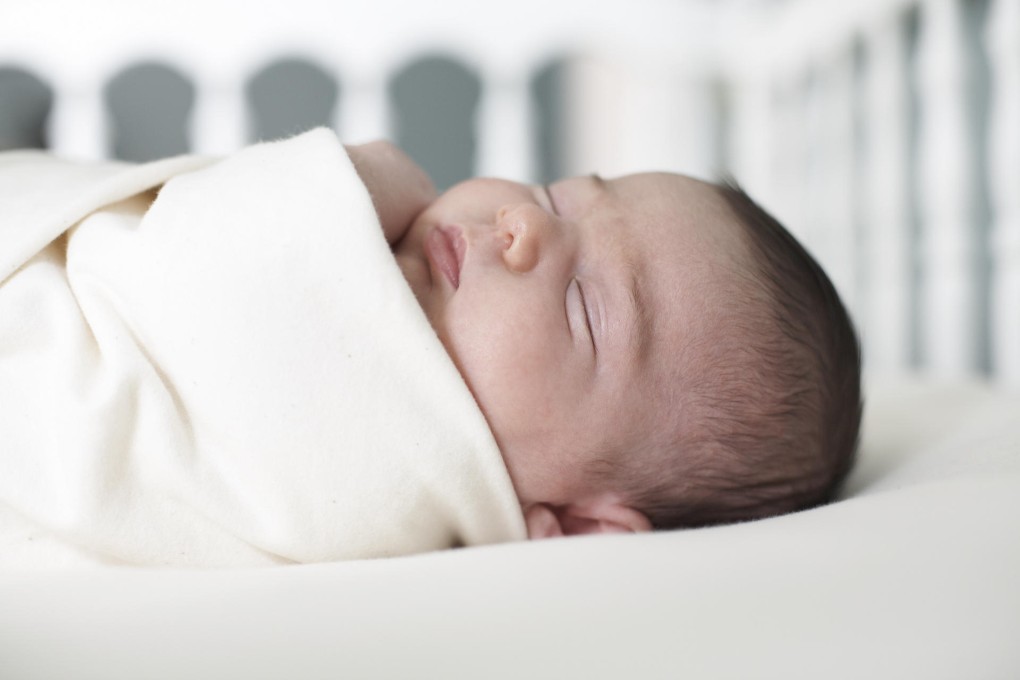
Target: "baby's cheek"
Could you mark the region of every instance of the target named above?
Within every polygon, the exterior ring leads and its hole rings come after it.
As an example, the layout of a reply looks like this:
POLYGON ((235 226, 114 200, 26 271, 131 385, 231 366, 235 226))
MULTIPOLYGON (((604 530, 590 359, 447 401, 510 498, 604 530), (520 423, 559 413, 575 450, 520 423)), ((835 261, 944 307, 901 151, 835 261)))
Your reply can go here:
POLYGON ((430 274, 426 265, 418 259, 408 254, 402 254, 398 252, 395 256, 395 260, 405 279, 415 296, 420 306, 428 313, 426 295, 430 287, 430 274))

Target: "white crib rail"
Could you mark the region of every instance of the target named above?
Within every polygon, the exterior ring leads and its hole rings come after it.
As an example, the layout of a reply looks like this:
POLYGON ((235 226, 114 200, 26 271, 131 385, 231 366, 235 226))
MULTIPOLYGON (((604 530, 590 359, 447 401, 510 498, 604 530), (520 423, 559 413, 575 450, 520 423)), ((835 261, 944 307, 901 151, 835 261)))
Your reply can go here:
POLYGON ((826 267, 857 318, 863 336, 866 366, 878 370, 921 369, 944 377, 980 373, 1020 388, 1020 0, 866 0, 850 3, 798 0, 772 6, 736 38, 745 47, 726 63, 736 86, 746 91, 735 99, 735 170, 753 192, 800 236, 826 267), (975 12, 988 2, 984 39, 977 45, 964 12, 975 12), (979 89, 984 59, 989 65, 990 99, 979 89), (770 133, 756 138, 753 131, 767 123, 770 133), (861 67, 851 66, 858 49, 861 67), (990 120, 982 119, 987 102, 990 120))
POLYGON ((533 167, 527 79, 547 60, 558 55, 617 55, 639 73, 646 67, 662 71, 686 64, 705 62, 715 36, 710 0, 604 0, 596 4, 581 0, 522 0, 501 9, 467 0, 444 0, 443 4, 385 0, 362 3, 339 3, 328 0, 298 0, 256 6, 236 0, 167 3, 144 0, 49 0, 9 4, 0 23, 0 63, 22 64, 44 77, 55 88, 56 98, 50 122, 50 146, 60 154, 97 159, 109 154, 109 137, 101 102, 102 86, 123 66, 149 58, 175 66, 197 83, 197 107, 192 120, 192 146, 201 153, 224 153, 244 144, 247 127, 242 84, 273 56, 302 55, 340 78, 346 90, 335 124, 346 140, 357 141, 393 134, 385 94, 386 80, 410 60, 428 53, 449 54, 476 69, 483 83, 477 168, 486 173, 527 178, 533 167))
POLYGON ((257 8, 234 0, 204 0, 199 15, 193 4, 122 0, 11 2, 0 25, 0 65, 22 65, 49 81, 57 94, 50 122, 52 146, 62 154, 96 159, 110 152, 101 89, 125 65, 152 58, 174 66, 192 79, 198 91, 190 135, 195 151, 224 154, 246 142, 248 128, 243 83, 274 57, 300 55, 340 78, 344 90, 334 125, 348 142, 393 134, 387 80, 413 59, 432 52, 451 56, 476 69, 483 87, 477 125, 477 172, 526 179, 535 177, 535 124, 527 84, 535 71, 555 56, 568 55, 567 171, 613 174, 654 167, 706 176, 727 168, 816 253, 849 303, 863 333, 866 366, 880 371, 920 369, 947 376, 979 372, 1020 388, 1020 0, 789 0, 783 2, 688 0, 522 0, 496 18, 489 4, 449 0, 440 6, 399 0, 376 0, 354 8, 325 0, 293 0, 257 8), (988 121, 975 102, 974 34, 965 30, 964 8, 988 5, 982 49, 989 77, 988 121))

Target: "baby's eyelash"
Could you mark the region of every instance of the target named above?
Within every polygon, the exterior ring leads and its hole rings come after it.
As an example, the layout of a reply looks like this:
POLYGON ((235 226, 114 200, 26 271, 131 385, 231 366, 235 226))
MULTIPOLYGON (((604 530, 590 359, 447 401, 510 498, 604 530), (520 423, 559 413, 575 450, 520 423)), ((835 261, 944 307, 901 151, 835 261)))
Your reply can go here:
POLYGON ((595 337, 591 323, 590 313, 583 288, 579 280, 575 279, 578 288, 578 292, 580 297, 582 310, 587 330, 588 335, 592 343, 593 349, 597 351, 595 344, 595 337))
POLYGON ((552 213, 558 215, 559 213, 557 209, 554 201, 548 184, 543 184, 542 187, 548 201, 552 213))

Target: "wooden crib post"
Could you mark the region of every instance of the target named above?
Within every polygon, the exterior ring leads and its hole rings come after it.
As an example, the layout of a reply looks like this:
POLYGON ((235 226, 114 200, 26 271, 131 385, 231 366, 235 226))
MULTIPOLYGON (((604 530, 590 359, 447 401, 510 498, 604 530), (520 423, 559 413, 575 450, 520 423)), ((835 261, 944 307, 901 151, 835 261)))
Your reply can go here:
POLYGON ((923 360, 936 374, 961 377, 978 369, 981 332, 977 288, 976 188, 973 145, 978 141, 969 136, 963 21, 959 0, 929 0, 922 5, 918 53, 921 122, 919 149, 921 190, 920 194, 922 279, 923 360))
POLYGON ((986 40, 992 72, 991 97, 991 123, 989 132, 990 176, 994 221, 991 233, 991 246, 993 261, 992 312, 993 326, 992 348, 994 372, 1001 381, 1014 387, 1020 387, 1020 4, 1015 0, 993 0, 988 17, 986 40))
POLYGON ((866 34, 865 118, 864 230, 869 271, 865 293, 867 310, 862 331, 866 360, 870 369, 889 371, 907 369, 911 359, 911 270, 910 217, 908 174, 908 77, 907 52, 904 28, 897 15, 886 17, 866 34))

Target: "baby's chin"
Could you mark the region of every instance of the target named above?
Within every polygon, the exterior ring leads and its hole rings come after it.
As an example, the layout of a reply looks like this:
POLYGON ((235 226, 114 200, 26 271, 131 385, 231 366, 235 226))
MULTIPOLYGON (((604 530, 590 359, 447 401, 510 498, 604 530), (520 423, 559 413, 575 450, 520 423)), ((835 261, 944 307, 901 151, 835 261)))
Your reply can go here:
POLYGON ((453 357, 441 320, 442 312, 441 303, 433 293, 433 287, 432 273, 426 258, 412 247, 406 246, 398 249, 394 254, 395 260, 411 290, 418 304, 449 355, 453 357))

